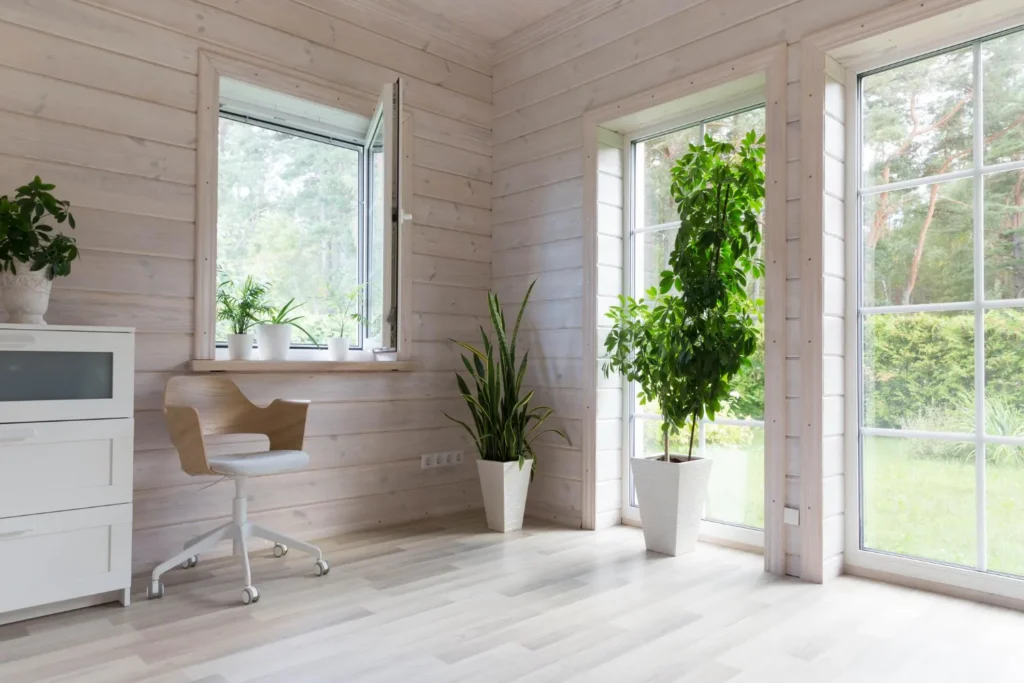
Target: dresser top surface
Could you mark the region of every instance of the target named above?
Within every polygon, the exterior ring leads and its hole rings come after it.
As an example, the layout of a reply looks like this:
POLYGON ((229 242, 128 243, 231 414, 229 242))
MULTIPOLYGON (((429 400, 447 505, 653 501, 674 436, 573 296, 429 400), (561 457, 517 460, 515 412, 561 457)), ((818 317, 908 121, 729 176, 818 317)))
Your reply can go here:
POLYGON ((37 331, 103 333, 110 333, 133 334, 136 329, 128 327, 75 326, 61 325, 30 325, 22 324, 0 323, 0 331, 37 331))

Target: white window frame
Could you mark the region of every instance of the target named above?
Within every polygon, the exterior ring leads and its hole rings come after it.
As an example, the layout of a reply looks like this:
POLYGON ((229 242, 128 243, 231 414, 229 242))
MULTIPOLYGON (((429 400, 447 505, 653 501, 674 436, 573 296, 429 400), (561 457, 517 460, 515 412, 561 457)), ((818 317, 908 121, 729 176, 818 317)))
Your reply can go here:
POLYGON ((985 365, 983 328, 985 311, 1011 307, 1024 308, 1024 299, 984 300, 984 176, 1024 168, 1024 161, 984 165, 984 126, 981 42, 1017 30, 1021 20, 1012 19, 993 25, 990 21, 926 43, 918 43, 889 54, 888 58, 867 56, 846 65, 846 106, 847 196, 845 221, 848 228, 847 277, 855 280, 846 287, 846 333, 847 383, 855 388, 848 397, 846 459, 847 487, 846 505, 845 566, 854 573, 908 580, 927 586, 960 588, 972 595, 990 595, 1024 601, 1024 578, 987 571, 985 444, 1001 444, 1024 447, 1024 439, 984 435, 985 365), (864 436, 923 438, 975 443, 975 496, 977 569, 863 548, 862 494, 863 490, 861 460, 864 436), (861 144, 861 76, 966 46, 972 46, 974 53, 975 102, 973 139, 974 164, 966 170, 862 189, 861 144), (864 314, 931 312, 942 311, 974 312, 975 343, 975 433, 963 434, 863 427, 863 355, 862 330, 864 314), (966 178, 974 179, 973 233, 974 265, 974 297, 973 301, 899 306, 861 307, 863 283, 861 233, 861 200, 863 196, 966 178))
MULTIPOLYGON (((645 233, 668 230, 678 227, 676 223, 637 229, 637 215, 643 211, 635 196, 637 162, 635 144, 696 125, 701 126, 701 139, 704 134, 704 126, 707 122, 760 107, 767 107, 764 91, 759 89, 705 107, 699 108, 632 132, 624 136, 622 153, 624 161, 623 232, 623 293, 627 296, 637 296, 634 269, 634 237, 645 233)), ((639 507, 635 505, 633 480, 629 460, 633 455, 637 440, 637 423, 641 420, 661 420, 661 415, 640 412, 636 404, 636 390, 634 384, 623 378, 622 509, 622 522, 629 525, 643 526, 639 507)), ((702 519, 700 537, 704 540, 763 553, 765 542, 765 530, 709 519, 702 519)), ((765 420, 742 420, 719 418, 711 422, 705 417, 699 421, 699 444, 702 452, 705 446, 705 429, 708 424, 748 427, 758 427, 764 435, 765 420)))
MULTIPOLYGON (((411 204, 413 119, 404 106, 402 80, 384 84, 379 98, 364 94, 355 84, 335 83, 312 77, 279 72, 269 65, 200 49, 198 65, 197 163, 193 370, 288 371, 287 364, 294 362, 294 372, 306 372, 319 367, 324 371, 413 370, 411 331, 411 240, 405 237, 414 220, 407 210, 411 204), (383 302, 398 322, 397 333, 382 323, 382 344, 392 350, 378 357, 370 350, 353 352, 346 362, 330 362, 327 349, 295 348, 285 363, 268 364, 262 370, 258 361, 230 361, 216 348, 216 290, 218 146, 221 99, 221 82, 224 78, 252 85, 353 114, 370 122, 371 129, 383 119, 392 152, 385 159, 385 182, 393 186, 393 192, 385 192, 384 216, 391 226, 385 232, 396 246, 390 259, 385 258, 385 282, 391 281, 394 294, 383 302), (384 361, 367 367, 365 361, 384 361), (310 365, 308 361, 319 361, 324 365, 310 365)), ((323 130, 316 126, 312 131, 323 134, 323 130)))

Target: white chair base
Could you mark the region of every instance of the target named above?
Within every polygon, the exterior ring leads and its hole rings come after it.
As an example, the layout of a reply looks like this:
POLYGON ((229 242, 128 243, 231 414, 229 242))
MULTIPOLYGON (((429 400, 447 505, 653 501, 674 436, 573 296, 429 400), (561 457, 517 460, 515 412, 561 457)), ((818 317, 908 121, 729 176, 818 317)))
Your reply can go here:
POLYGON ((199 554, 209 551, 222 541, 229 539, 233 541, 234 555, 240 557, 244 573, 243 604, 249 604, 259 601, 259 593, 252 584, 251 572, 248 554, 248 539, 254 537, 274 542, 274 556, 281 557, 292 547, 315 557, 314 570, 317 576, 327 575, 330 569, 319 548, 294 538, 273 531, 248 521, 247 512, 246 477, 235 477, 235 497, 233 503, 233 520, 187 542, 183 550, 159 565, 152 572, 150 584, 147 589, 147 595, 150 599, 163 597, 164 588, 159 576, 178 566, 186 568, 195 567, 199 554))

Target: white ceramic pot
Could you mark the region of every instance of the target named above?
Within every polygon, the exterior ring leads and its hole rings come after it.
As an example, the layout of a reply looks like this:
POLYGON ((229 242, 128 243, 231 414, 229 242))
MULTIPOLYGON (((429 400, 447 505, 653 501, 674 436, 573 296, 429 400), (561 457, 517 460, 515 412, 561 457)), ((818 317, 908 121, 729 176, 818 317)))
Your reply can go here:
POLYGON ((647 550, 673 556, 694 551, 697 542, 712 464, 712 460, 696 458, 687 461, 682 455, 682 462, 669 462, 654 458, 634 458, 630 459, 647 550))
POLYGON ((46 269, 32 272, 28 263, 16 263, 17 275, 7 272, 0 274, 0 287, 3 293, 3 303, 10 323, 25 324, 46 325, 43 317, 47 310, 53 281, 45 276, 46 269))
POLYGON ((347 360, 348 355, 350 348, 350 343, 348 339, 343 337, 334 337, 328 339, 328 350, 331 361, 343 361, 347 360))
POLYGON ((528 490, 533 463, 532 459, 526 460, 521 470, 518 462, 502 462, 479 460, 477 462, 488 528, 503 533, 522 529, 528 490))
POLYGON ((251 360, 253 355, 254 335, 250 333, 244 334, 230 334, 227 339, 229 360, 251 360))
POLYGON ((264 361, 282 361, 287 360, 289 352, 292 332, 292 325, 285 325, 262 324, 256 327, 256 336, 260 359, 264 361))

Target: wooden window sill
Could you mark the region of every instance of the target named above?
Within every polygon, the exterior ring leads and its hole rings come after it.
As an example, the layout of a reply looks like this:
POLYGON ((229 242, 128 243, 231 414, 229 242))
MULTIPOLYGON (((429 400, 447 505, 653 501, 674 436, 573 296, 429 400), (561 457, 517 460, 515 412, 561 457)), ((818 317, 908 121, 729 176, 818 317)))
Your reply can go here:
POLYGON ((393 372, 411 372, 417 369, 414 362, 406 361, 354 361, 300 360, 287 361, 223 360, 192 360, 191 365, 192 372, 276 373, 370 373, 393 372))

